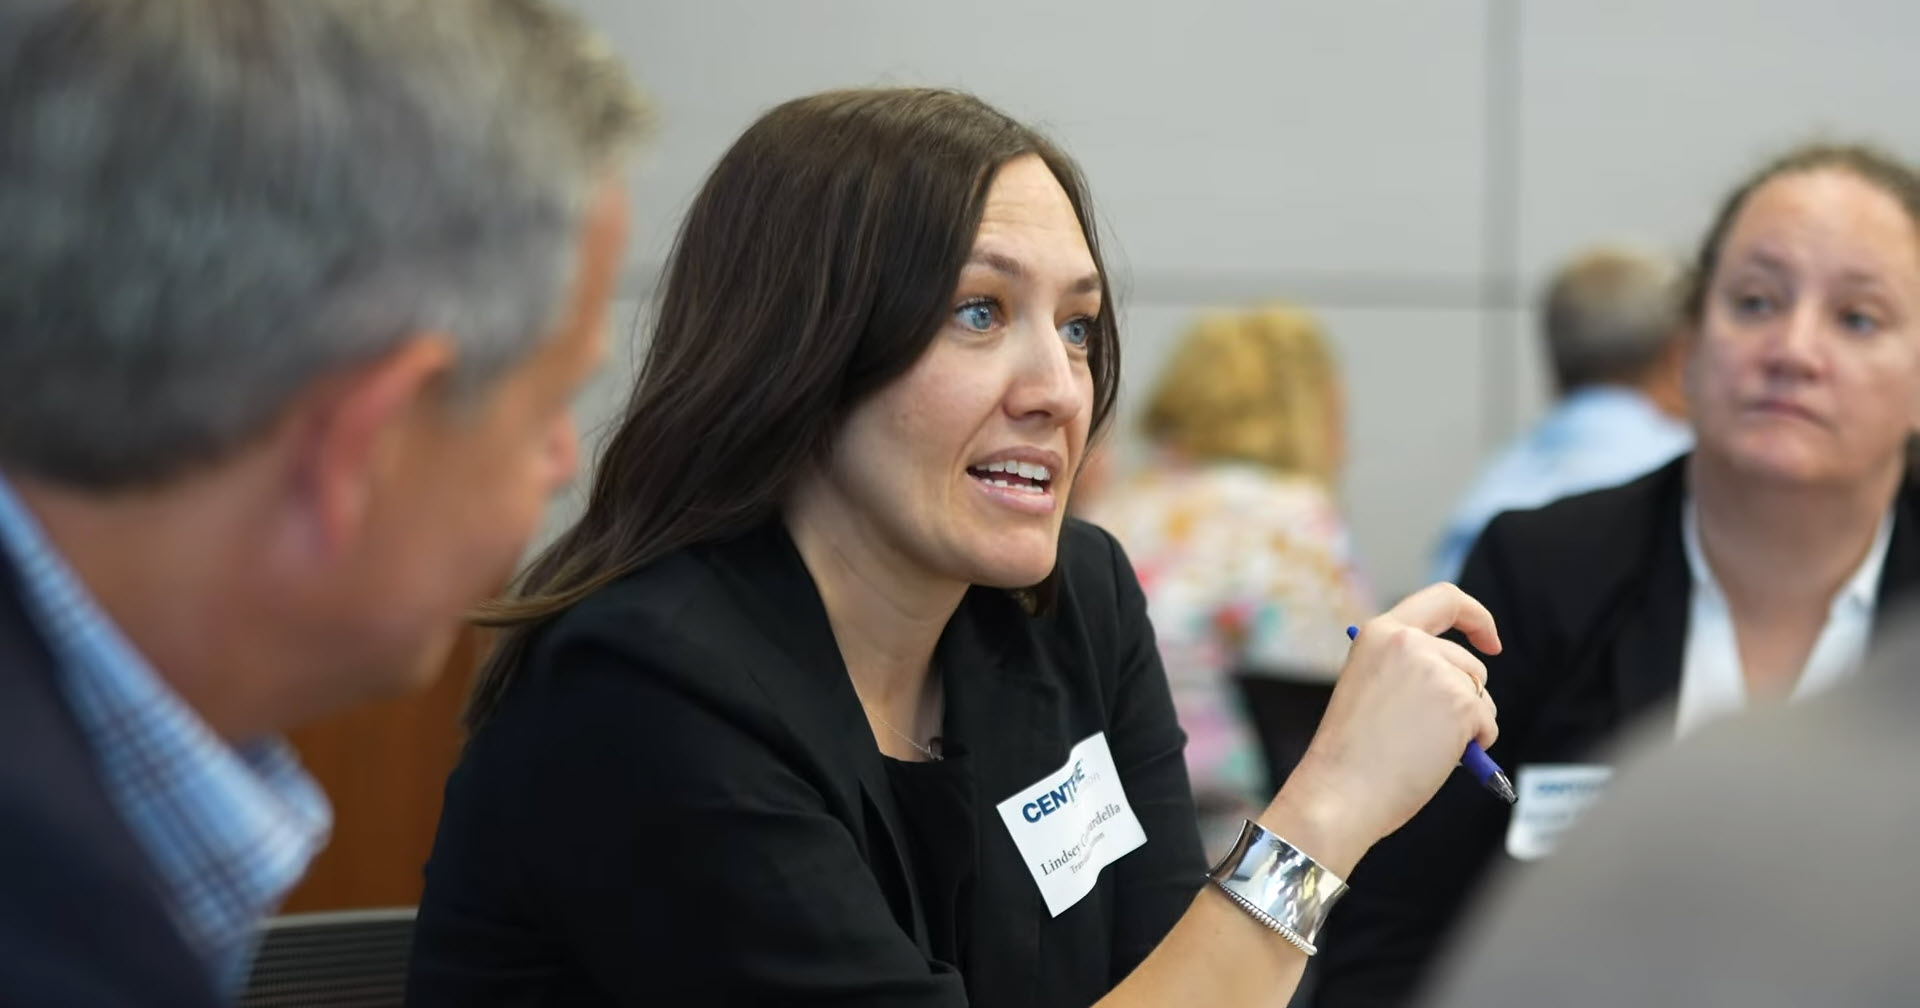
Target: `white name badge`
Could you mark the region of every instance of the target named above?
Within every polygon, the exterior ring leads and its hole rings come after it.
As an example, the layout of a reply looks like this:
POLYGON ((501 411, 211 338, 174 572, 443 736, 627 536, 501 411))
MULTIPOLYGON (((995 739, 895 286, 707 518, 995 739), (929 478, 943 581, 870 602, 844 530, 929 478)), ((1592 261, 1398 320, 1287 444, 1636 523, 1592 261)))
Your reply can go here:
POLYGON ((1062 767, 996 805, 1052 916, 1056 917, 1091 892, 1102 869, 1145 843, 1147 838, 1127 799, 1104 733, 1095 733, 1074 746, 1062 767))
POLYGON ((1518 798, 1506 837, 1506 848, 1509 855, 1519 860, 1535 860, 1550 854, 1582 815, 1603 796, 1613 768, 1602 765, 1566 764, 1535 764, 1520 766, 1516 787, 1518 798))

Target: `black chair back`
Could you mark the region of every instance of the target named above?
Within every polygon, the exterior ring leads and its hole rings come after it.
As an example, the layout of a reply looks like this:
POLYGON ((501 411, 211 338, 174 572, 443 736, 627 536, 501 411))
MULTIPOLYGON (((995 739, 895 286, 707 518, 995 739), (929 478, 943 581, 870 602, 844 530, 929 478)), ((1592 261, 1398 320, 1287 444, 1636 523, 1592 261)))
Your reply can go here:
POLYGON ((415 916, 415 907, 282 916, 265 923, 261 944, 240 1008, 401 1008, 415 916))
POLYGON ((1258 737, 1270 776, 1266 793, 1273 793, 1299 762, 1318 726, 1333 691, 1333 683, 1302 676, 1291 678, 1281 673, 1240 670, 1234 673, 1235 683, 1258 737))

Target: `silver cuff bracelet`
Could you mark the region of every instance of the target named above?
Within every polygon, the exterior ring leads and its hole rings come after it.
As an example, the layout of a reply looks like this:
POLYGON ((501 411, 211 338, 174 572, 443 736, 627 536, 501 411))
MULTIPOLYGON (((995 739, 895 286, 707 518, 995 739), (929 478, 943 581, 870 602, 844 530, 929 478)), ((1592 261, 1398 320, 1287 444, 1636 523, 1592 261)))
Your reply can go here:
POLYGON ((1237 842, 1207 876, 1245 911, 1311 957, 1317 952, 1315 941, 1330 911, 1347 889, 1345 882, 1280 837, 1253 822, 1247 820, 1237 842))

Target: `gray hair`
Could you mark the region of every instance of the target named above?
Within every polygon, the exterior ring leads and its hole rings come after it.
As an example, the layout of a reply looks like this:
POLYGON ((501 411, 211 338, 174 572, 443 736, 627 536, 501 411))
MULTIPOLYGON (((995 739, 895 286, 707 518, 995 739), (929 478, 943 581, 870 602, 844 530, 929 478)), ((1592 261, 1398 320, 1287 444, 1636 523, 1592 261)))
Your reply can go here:
POLYGON ((551 333, 571 284, 583 212, 643 123, 643 107, 622 67, 577 21, 541 0, 7 0, 0 4, 0 467, 91 490, 154 483, 219 458, 270 427, 297 393, 317 378, 389 352, 411 333, 444 332, 457 342, 455 391, 479 389, 523 359, 551 333))
POLYGON ((1543 304, 1544 332, 1559 392, 1565 393, 1594 384, 1634 384, 1642 381, 1678 338, 1681 315, 1681 272, 1676 261, 1621 247, 1601 247, 1584 252, 1559 270, 1548 286, 1543 304))

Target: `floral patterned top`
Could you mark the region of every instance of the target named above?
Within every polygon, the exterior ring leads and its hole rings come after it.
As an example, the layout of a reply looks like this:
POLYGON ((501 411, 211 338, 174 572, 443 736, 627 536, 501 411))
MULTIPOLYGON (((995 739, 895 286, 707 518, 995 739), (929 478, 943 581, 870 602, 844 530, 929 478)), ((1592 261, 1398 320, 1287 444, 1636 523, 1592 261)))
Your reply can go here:
POLYGON ((1197 800, 1251 797, 1264 778, 1258 741, 1244 714, 1231 677, 1236 669, 1290 678, 1329 681, 1338 673, 1349 645, 1344 629, 1372 616, 1372 594, 1355 568, 1349 533, 1329 489, 1314 479, 1279 474, 1255 464, 1226 463, 1195 467, 1158 468, 1105 494, 1088 517, 1114 534, 1128 552, 1144 590, 1179 720, 1189 736, 1187 761, 1197 800))

